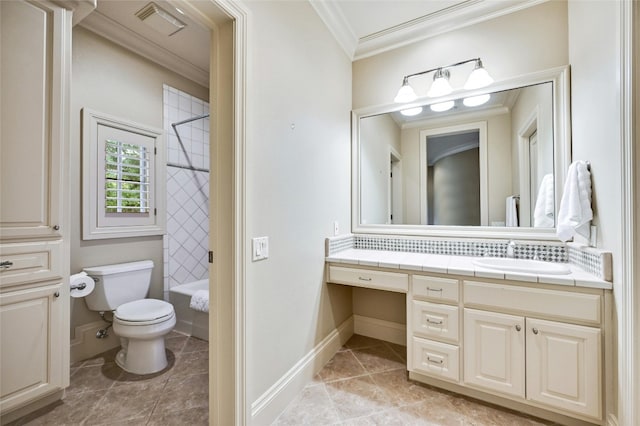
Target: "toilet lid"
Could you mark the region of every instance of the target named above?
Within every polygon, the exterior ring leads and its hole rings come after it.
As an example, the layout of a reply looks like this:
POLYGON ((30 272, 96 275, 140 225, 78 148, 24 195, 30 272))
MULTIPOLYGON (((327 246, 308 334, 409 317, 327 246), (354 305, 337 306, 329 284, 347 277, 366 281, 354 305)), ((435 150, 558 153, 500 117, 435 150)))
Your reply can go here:
POLYGON ((174 312, 173 306, 169 303, 161 300, 153 299, 142 299, 123 304, 118 307, 115 312, 115 316, 119 319, 126 321, 148 321, 169 316, 174 312))

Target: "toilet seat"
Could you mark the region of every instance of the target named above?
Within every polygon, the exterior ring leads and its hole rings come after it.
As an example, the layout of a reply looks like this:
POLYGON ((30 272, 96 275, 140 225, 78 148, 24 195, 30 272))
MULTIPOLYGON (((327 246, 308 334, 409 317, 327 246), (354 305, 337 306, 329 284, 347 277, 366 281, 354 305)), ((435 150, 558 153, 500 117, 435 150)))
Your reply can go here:
POLYGON ((174 316, 174 309, 172 304, 158 299, 141 299, 120 305, 114 312, 114 319, 123 324, 134 326, 140 326, 160 323, 168 320, 174 316))

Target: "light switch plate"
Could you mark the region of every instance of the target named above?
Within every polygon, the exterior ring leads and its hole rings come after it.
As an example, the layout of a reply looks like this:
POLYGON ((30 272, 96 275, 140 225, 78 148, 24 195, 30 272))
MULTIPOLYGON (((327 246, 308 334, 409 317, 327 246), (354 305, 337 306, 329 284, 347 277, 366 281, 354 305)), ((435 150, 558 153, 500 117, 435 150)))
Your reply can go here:
POLYGON ((257 261, 267 259, 269 256, 269 241, 268 237, 256 237, 252 239, 252 261, 257 261))

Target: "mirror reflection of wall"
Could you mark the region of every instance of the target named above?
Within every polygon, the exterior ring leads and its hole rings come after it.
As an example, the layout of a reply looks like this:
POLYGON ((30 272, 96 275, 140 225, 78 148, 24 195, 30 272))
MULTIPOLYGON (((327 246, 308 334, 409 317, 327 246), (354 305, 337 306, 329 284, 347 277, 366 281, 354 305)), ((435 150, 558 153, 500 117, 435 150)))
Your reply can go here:
POLYGON ((480 197, 479 136, 479 130, 471 130, 458 133, 435 135, 426 137, 427 155, 426 163, 427 171, 427 184, 425 188, 427 195, 427 225, 454 225, 477 226, 481 225, 480 197))
POLYGON ((490 101, 481 106, 465 107, 459 99, 450 111, 438 113, 424 107, 421 114, 408 117, 396 112, 360 118, 360 168, 361 201, 360 218, 362 224, 393 224, 475 226, 506 226, 505 199, 514 196, 519 197, 517 227, 555 227, 554 160, 553 81, 492 93, 490 101), (469 136, 483 134, 473 143, 469 136), (469 130, 475 126, 484 130, 469 130))

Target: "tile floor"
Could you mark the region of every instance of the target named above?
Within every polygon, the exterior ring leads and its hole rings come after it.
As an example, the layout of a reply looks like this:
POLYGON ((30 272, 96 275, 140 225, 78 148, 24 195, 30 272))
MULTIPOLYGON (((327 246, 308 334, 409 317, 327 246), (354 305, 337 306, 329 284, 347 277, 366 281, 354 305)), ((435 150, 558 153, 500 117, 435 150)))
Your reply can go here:
MULTIPOLYGON (((400 425, 470 425, 479 426, 524 425, 528 426, 552 424, 408 380, 406 370, 406 348, 355 334, 278 418, 272 426, 297 425, 400 425)), ((14 422, 10 426, 27 425, 130 425, 195 426, 208 424, 208 344, 204 341, 173 332, 165 340, 170 365, 163 372, 147 376, 135 376, 121 370, 114 362, 117 349, 71 366, 71 382, 64 399, 14 422)))
POLYGON ((553 424, 448 392, 409 381, 406 370, 406 347, 392 344, 375 339, 354 335, 314 379, 274 422, 273 426, 296 425, 347 425, 351 426, 368 425, 400 426, 411 425, 472 425, 476 426, 497 425, 549 425, 553 424))
POLYGON ((71 368, 70 385, 62 401, 50 405, 12 423, 11 426, 26 425, 160 425, 164 426, 181 425, 208 425, 208 342, 174 332, 170 332, 165 339, 169 365, 166 369, 153 375, 139 376, 124 372, 113 361, 118 350, 109 351, 91 359, 73 364, 71 368))

